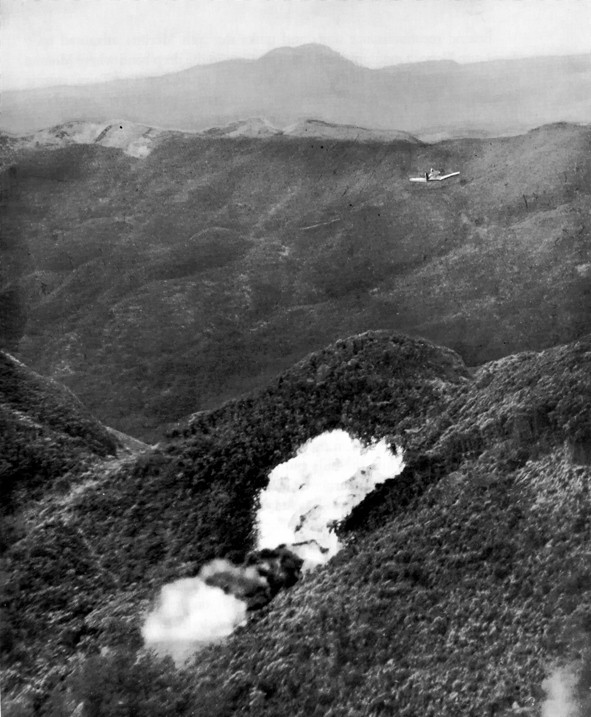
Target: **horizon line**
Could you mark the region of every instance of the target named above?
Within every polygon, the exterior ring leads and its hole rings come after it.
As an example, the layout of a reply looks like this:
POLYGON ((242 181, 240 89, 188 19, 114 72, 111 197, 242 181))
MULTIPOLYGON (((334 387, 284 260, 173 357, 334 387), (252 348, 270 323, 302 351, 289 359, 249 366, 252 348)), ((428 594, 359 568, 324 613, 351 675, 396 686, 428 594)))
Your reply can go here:
POLYGON ((180 74, 199 68, 206 68, 233 62, 255 63, 280 50, 299 50, 312 47, 324 49, 361 69, 377 72, 394 69, 398 67, 403 68, 429 64, 451 64, 463 67, 498 62, 515 62, 540 59, 567 58, 583 57, 591 55, 591 49, 587 52, 542 55, 502 56, 478 60, 460 61, 447 57, 435 59, 431 58, 387 64, 376 67, 370 67, 350 58, 325 44, 312 42, 292 46, 286 45, 273 48, 255 57, 229 57, 209 62, 197 63, 186 67, 157 74, 114 76, 103 79, 96 79, 84 81, 54 83, 3 88, 0 74, 0 88, 2 92, 30 92, 55 89, 85 87, 121 82, 137 81, 157 79, 180 74))

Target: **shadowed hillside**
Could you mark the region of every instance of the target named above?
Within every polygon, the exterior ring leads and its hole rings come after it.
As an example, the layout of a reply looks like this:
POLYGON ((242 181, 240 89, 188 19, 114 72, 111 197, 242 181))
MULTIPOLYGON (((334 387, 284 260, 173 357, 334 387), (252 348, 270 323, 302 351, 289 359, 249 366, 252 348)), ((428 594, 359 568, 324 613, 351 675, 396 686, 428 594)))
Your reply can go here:
POLYGON ((589 129, 554 124, 511 139, 457 140, 428 146, 412 141, 364 142, 300 137, 212 138, 177 135, 159 139, 145 158, 132 157, 115 148, 84 144, 18 151, 8 169, 3 214, 6 255, 20 257, 22 278, 13 285, 30 317, 18 354, 36 369, 69 385, 101 420, 128 433, 155 438, 161 425, 260 385, 306 353, 337 337, 372 328, 400 330, 450 345, 472 365, 519 350, 545 347, 589 332, 591 278, 589 129), (433 186, 410 185, 408 177, 431 166, 461 171, 461 178, 433 186))
POLYGON ((27 302, 20 283, 21 276, 32 268, 26 239, 21 232, 16 233, 10 231, 5 221, 17 182, 17 169, 11 162, 15 155, 14 142, 4 136, 0 136, 0 349, 15 351, 26 326, 27 302))
POLYGON ((8 354, 0 351, 0 504, 4 514, 13 513, 17 506, 53 490, 58 483, 62 491, 94 463, 131 449, 146 448, 140 442, 106 428, 95 419, 74 394, 62 385, 37 374, 8 354))
MULTIPOLYGON (((184 421, 157 449, 71 494, 66 507, 51 494, 28 510, 28 523, 6 552, 5 687, 18 714, 29 715, 34 706, 51 715, 69 714, 81 704, 82 714, 111 715, 115 709, 137 714, 296 715, 494 714, 503 717, 539 714, 543 681, 557 661, 580 661, 588 641, 591 600, 587 539, 591 517, 588 500, 591 429, 588 408, 591 398, 591 340, 508 357, 481 367, 471 377, 457 354, 423 341, 383 332, 350 337, 307 357, 260 392, 184 421), (214 555, 240 559, 252 544, 255 502, 271 468, 286 460, 303 441, 333 427, 364 437, 395 439, 405 449, 406 469, 365 500, 339 530, 350 543, 331 562, 276 599, 225 644, 210 647, 183 671, 142 651, 138 627, 156 591, 166 581, 193 574, 214 555), (32 688, 16 698, 24 682, 32 688)), ((587 686, 582 675, 577 686, 583 696, 587 686)))

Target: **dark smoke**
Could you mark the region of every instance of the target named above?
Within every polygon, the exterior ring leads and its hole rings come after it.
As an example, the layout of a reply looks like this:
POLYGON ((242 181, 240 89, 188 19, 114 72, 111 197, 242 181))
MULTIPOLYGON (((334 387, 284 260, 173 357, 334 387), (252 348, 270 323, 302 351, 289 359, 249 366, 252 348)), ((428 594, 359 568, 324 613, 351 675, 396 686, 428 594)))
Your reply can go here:
POLYGON ((292 587, 300 579, 303 560, 285 546, 282 545, 274 549, 263 549, 249 553, 242 566, 235 566, 226 561, 213 561, 204 567, 200 574, 201 579, 208 585, 221 588, 226 594, 230 594, 245 602, 249 611, 259 609, 271 601, 281 589, 292 587))

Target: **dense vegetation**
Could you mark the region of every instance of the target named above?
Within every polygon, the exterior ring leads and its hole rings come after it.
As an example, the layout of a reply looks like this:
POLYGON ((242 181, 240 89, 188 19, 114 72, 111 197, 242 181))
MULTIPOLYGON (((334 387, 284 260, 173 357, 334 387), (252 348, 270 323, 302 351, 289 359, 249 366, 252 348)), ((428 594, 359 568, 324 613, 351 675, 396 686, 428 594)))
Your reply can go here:
POLYGON ((208 409, 265 383, 308 353, 340 337, 370 329, 402 330, 453 347, 471 366, 525 349, 538 349, 575 339, 591 330, 591 296, 589 128, 557 124, 518 137, 490 140, 460 140, 427 145, 409 141, 361 142, 302 137, 234 138, 174 136, 159 143, 149 156, 137 160, 116 149, 94 145, 2 151, 11 160, 4 173, 1 257, 12 262, 13 283, 0 298, 0 315, 10 316, 10 341, 23 332, 26 312, 29 318, 19 356, 37 370, 65 382, 103 422, 134 435, 156 440, 164 425, 198 409, 208 409), (430 166, 461 170, 461 180, 432 187, 410 185, 407 177, 430 166))
POLYGON ((372 334, 340 342, 291 369, 261 394, 227 405, 211 413, 199 414, 173 432, 169 441, 118 472, 113 472, 81 492, 74 492, 65 509, 61 497, 38 508, 42 519, 10 551, 12 571, 7 623, 15 640, 22 646, 40 642, 36 650, 12 650, 16 672, 34 674, 56 658, 55 651, 113 641, 127 643, 131 629, 138 641, 139 600, 152 596, 159 585, 174 578, 196 574, 203 562, 222 555, 241 562, 253 543, 253 519, 257 492, 265 485, 269 469, 290 457, 298 446, 314 435, 339 426, 363 435, 384 435, 405 418, 414 426, 447 387, 467 375, 460 359, 452 352, 422 342, 385 334, 372 334), (60 573, 70 575, 69 581, 53 585, 60 573), (382 413, 374 411, 374 403, 383 406, 382 413), (81 606, 71 596, 80 594, 81 606), (382 426, 380 416, 389 417, 382 426))
POLYGON ((19 234, 10 231, 5 221, 7 210, 13 196, 13 191, 17 181, 17 169, 12 163, 15 153, 12 148, 12 142, 7 138, 0 135, 0 349, 13 351, 17 349, 18 343, 25 329, 27 309, 27 298, 20 281, 23 274, 32 267, 26 239, 19 234))
POLYGON ((7 551, 6 684, 14 697, 25 684, 28 690, 12 703, 13 714, 68 714, 81 702, 84 715, 233 714, 337 715, 514 714, 518 707, 533 715, 540 706, 542 681, 554 660, 580 659, 591 622, 591 578, 587 564, 591 509, 588 496, 591 432, 591 338, 538 353, 525 353, 483 366, 471 377, 456 354, 423 341, 385 333, 369 333, 341 341, 306 358, 260 392, 179 424, 157 449, 66 498, 49 496, 28 511, 28 524, 7 551), (138 629, 143 614, 162 582, 196 573, 201 563, 220 554, 240 560, 251 546, 257 495, 271 467, 287 459, 304 440, 335 426, 363 437, 385 437, 406 447, 407 469, 368 498, 340 528, 349 545, 330 563, 278 598, 224 645, 208 648, 184 671, 142 652, 138 629))
POLYGON ((116 453, 119 445, 113 435, 94 419, 76 397, 62 385, 39 376, 8 354, 0 351, 0 503, 3 512, 14 509, 15 491, 24 500, 30 500, 36 493, 52 490, 55 480, 60 479, 63 488, 68 485, 67 476, 72 470, 74 474, 80 473, 82 465, 116 453))

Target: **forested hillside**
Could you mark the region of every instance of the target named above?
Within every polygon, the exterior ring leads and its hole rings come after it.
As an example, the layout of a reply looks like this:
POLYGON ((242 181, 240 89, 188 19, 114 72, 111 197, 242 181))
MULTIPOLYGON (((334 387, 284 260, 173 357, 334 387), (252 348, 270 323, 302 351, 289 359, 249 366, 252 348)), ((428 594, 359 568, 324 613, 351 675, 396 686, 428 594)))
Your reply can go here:
POLYGON ((14 503, 25 503, 35 496, 52 491, 57 480, 63 488, 67 488, 70 471, 77 475, 85 462, 90 465, 93 461, 115 455, 123 447, 120 441, 94 418, 73 394, 62 385, 39 376, 5 352, 0 352, 0 474, 1 508, 4 513, 14 510, 14 503))
MULTIPOLYGON (((195 410, 212 408, 224 400, 260 386, 306 354, 337 338, 368 329, 402 330, 453 347, 470 366, 526 349, 537 349, 578 338, 591 330, 590 177, 589 128, 563 124, 543 127, 522 136, 491 140, 463 139, 425 146, 412 138, 360 141, 333 138, 325 125, 322 136, 279 136, 257 137, 158 135, 142 158, 99 144, 17 149, 9 143, 4 149, 2 257, 11 262, 10 281, 0 276, 7 339, 13 347, 22 335, 18 355, 36 370, 64 382, 105 423, 145 439, 156 440, 164 426, 195 410), (432 166, 461 171, 460 178, 431 186, 409 184, 408 178, 432 166)), ((109 124, 109 143, 118 143, 109 124)))
MULTIPOLYGON (((427 342, 381 331, 345 339, 307 357, 262 390, 181 423, 160 446, 118 469, 96 473, 95 481, 65 495, 52 492, 29 507, 6 552, 5 680, 15 714, 69 714, 79 704, 87 715, 135 714, 286 715, 492 714, 537 714, 544 697, 541 684, 557 664, 584 663, 591 605, 587 553, 591 514, 587 495, 591 454, 591 340, 510 356, 469 372, 457 354, 427 342), (366 439, 385 437, 405 449, 406 469, 367 498, 338 529, 349 545, 326 565, 277 598, 225 644, 208 647, 184 671, 141 651, 140 623, 161 584, 191 574, 213 556, 241 559, 252 545, 257 496, 272 469, 309 438, 334 427, 366 439)), ((584 670, 576 689, 588 689, 584 670)))

